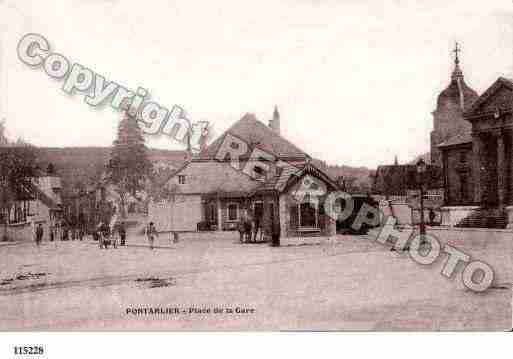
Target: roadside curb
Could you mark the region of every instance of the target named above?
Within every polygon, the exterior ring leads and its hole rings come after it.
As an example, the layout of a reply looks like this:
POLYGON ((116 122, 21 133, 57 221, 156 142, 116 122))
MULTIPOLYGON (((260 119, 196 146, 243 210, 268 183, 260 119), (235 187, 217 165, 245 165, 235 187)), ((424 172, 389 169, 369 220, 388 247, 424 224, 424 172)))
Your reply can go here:
MULTIPOLYGON (((432 227, 426 226, 426 230, 444 231, 465 232, 483 232, 488 233, 492 232, 505 233, 513 233, 513 229, 486 228, 466 228, 454 227, 442 226, 432 227)), ((403 229, 415 229, 419 226, 404 225, 399 225, 398 228, 403 229)))

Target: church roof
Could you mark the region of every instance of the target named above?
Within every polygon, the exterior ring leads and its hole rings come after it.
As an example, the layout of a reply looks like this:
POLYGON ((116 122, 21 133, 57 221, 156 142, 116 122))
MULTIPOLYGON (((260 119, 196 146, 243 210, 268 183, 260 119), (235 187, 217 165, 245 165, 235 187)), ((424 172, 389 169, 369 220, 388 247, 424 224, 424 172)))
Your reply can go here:
POLYGON ((472 143, 472 137, 470 133, 460 133, 456 135, 451 137, 438 145, 439 148, 443 148, 448 147, 465 144, 472 143))
MULTIPOLYGON (((419 189, 417 169, 416 165, 410 164, 405 165, 386 165, 378 166, 374 181, 373 192, 377 194, 390 195, 406 195, 407 190, 415 189, 419 189)), ((441 168, 433 165, 427 165, 427 169, 423 180, 428 189, 439 188, 442 186, 441 182, 442 178, 441 173, 441 168)))
POLYGON ((230 134, 241 139, 251 147, 256 147, 272 154, 281 159, 305 159, 311 157, 279 134, 261 122, 252 114, 245 114, 241 119, 234 124, 224 133, 207 147, 199 156, 200 159, 214 159, 216 154, 223 142, 226 135, 230 134))
POLYGON ((455 65, 449 86, 440 93, 437 100, 437 111, 448 106, 446 105, 458 104, 462 110, 467 110, 479 96, 476 92, 465 83, 463 74, 459 64, 458 52, 460 51, 457 43, 454 51, 456 55, 455 60, 455 65))
POLYGON ((458 103, 463 110, 468 109, 472 104, 478 97, 478 93, 468 86, 465 82, 463 76, 460 71, 459 74, 456 69, 451 79, 449 86, 440 93, 437 100, 437 109, 443 108, 448 102, 453 103, 458 103))

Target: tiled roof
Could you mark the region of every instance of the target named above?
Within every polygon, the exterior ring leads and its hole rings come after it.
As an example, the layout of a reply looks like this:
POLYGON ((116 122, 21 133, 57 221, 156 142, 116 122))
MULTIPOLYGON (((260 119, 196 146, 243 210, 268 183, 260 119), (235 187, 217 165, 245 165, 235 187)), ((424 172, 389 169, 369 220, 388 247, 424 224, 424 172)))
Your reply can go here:
POLYGON ((195 161, 193 160, 175 173, 167 183, 168 188, 175 186, 177 194, 224 194, 228 195, 232 193, 242 193, 252 191, 263 183, 253 179, 244 173, 232 167, 229 162, 207 161, 195 161), (185 184, 178 184, 178 175, 185 175, 185 184))
POLYGON ((289 159, 308 158, 309 156, 296 146, 261 122, 252 114, 245 114, 242 118, 233 125, 224 133, 212 143, 201 153, 200 158, 205 159, 214 159, 217 152, 222 144, 225 137, 228 133, 239 138, 247 143, 251 147, 257 147, 278 157, 284 159, 289 159))
POLYGON ((439 144, 438 147, 446 147, 470 143, 472 142, 472 137, 470 133, 461 133, 454 136, 439 144))
MULTIPOLYGON (((415 165, 383 165, 377 167, 373 188, 373 192, 377 194, 390 195, 405 195, 407 190, 412 189, 418 189, 418 177, 417 170, 415 165)), ((423 180, 428 189, 442 187, 442 176, 440 167, 432 165, 428 165, 423 180)))

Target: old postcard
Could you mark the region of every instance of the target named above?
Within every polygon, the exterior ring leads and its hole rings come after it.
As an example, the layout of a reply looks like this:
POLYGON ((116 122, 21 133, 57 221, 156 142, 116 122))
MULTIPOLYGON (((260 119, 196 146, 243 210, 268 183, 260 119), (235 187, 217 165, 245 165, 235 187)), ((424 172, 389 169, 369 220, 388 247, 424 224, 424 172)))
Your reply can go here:
MULTIPOLYGON (((512 1, 318 1, 296 0, 232 1, 0 0, 0 331, 272 331, 509 331, 512 327, 513 209, 513 5, 512 1)), ((18 346, 14 355, 38 354, 38 347, 18 346)))

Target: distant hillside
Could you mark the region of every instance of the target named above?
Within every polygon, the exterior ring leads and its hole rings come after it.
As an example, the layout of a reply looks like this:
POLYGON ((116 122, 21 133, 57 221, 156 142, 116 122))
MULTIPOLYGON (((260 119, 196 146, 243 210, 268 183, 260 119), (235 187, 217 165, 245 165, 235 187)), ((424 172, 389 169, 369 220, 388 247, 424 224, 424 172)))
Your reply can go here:
MULTIPOLYGON (((56 172, 62 177, 63 193, 65 197, 71 194, 73 188, 82 187, 88 187, 94 185, 100 178, 110 157, 111 147, 68 147, 64 148, 40 147, 36 149, 38 164, 41 170, 45 171, 49 163, 53 164, 56 172)), ((323 161, 313 159, 314 164, 321 168, 335 180, 341 177, 350 181, 353 187, 364 192, 371 188, 371 180, 370 175, 373 171, 365 167, 353 167, 342 165, 328 165, 323 161)), ((149 149, 150 160, 153 164, 157 183, 162 182, 187 161, 188 155, 186 151, 176 151, 156 149, 149 149)))
MULTIPOLYGON (((69 195, 73 187, 78 186, 89 186, 95 184, 101 176, 110 157, 111 147, 78 147, 56 148, 40 147, 36 149, 37 155, 37 161, 41 170, 46 170, 49 163, 53 164, 57 173, 62 177, 63 192, 64 196, 69 195)), ((149 157, 153 164, 158 177, 164 177, 185 163, 187 156, 186 151, 176 151, 156 149, 149 149, 149 157)))
POLYGON ((353 191, 361 192, 365 192, 370 191, 372 184, 372 180, 371 176, 375 171, 370 169, 366 167, 354 167, 343 165, 329 165, 325 162, 314 158, 313 162, 314 164, 325 171, 332 179, 336 180, 342 178, 347 181, 353 191))

